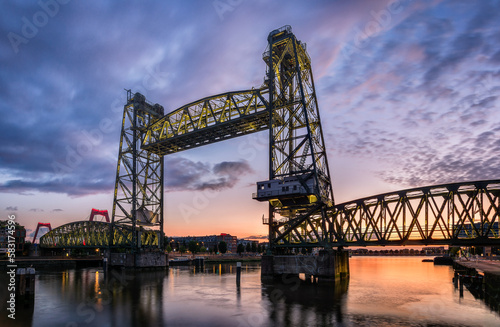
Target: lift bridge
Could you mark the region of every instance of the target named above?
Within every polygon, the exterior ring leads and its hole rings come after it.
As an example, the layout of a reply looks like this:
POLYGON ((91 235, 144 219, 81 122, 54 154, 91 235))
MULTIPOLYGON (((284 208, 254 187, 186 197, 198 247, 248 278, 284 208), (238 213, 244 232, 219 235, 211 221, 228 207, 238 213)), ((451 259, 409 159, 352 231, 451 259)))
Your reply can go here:
MULTIPOLYGON (((163 248, 163 241, 164 167, 163 156, 249 134, 264 131, 269 131, 269 180, 257 182, 257 189, 253 196, 255 200, 268 203, 268 214, 262 221, 269 227, 269 242, 272 253, 279 254, 291 248, 319 247, 327 250, 334 247, 380 245, 424 245, 437 244, 460 245, 500 245, 499 227, 500 180, 475 181, 423 187, 377 195, 341 204, 335 204, 310 59, 305 44, 296 39, 289 25, 271 32, 268 37, 268 46, 262 57, 267 66, 263 86, 246 90, 223 93, 198 100, 183 106, 165 115, 162 105, 149 103, 142 94, 127 91, 127 102, 124 108, 111 224, 108 228, 103 222, 95 223, 93 236, 112 246, 128 246, 136 251, 142 247, 150 246, 163 248)), ((62 234, 66 235, 83 226, 76 226, 62 234)))

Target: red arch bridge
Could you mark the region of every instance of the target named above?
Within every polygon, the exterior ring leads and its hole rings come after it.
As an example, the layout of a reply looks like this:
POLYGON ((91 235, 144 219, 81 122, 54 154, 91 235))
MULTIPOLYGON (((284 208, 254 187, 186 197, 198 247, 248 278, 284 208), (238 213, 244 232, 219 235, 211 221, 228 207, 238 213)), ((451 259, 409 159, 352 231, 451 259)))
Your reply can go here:
MULTIPOLYGON (((285 218, 273 222, 277 234, 275 242, 284 245, 300 245, 306 247, 321 247, 327 244, 334 246, 407 245, 438 245, 477 246, 500 245, 499 221, 500 207, 500 180, 480 181, 456 183, 416 188, 381 194, 335 205, 328 209, 328 219, 325 224, 320 216, 316 217, 307 213, 294 219, 285 218)), ((114 236, 114 246, 125 246, 131 242, 132 236, 131 229, 116 225, 112 230, 110 223, 94 221, 78 221, 59 226, 40 238, 40 246, 49 248, 105 247, 109 245, 110 235, 114 236)), ((144 230, 139 232, 142 247, 158 247, 160 231, 144 230)))

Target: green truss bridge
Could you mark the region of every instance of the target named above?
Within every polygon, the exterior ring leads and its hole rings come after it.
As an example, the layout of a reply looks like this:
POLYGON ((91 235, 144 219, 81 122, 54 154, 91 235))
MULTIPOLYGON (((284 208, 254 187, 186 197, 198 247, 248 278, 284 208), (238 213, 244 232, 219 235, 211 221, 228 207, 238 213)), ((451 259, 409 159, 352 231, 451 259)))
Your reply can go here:
MULTIPOLYGON (((111 236, 114 240, 113 247, 127 247, 131 242, 133 233, 129 228, 122 226, 115 226, 113 229, 111 223, 99 221, 77 221, 66 224, 60 226, 43 235, 40 239, 40 246, 44 248, 102 248, 110 246, 111 236)), ((161 234, 159 231, 139 229, 138 233, 142 247, 159 248, 161 234)))

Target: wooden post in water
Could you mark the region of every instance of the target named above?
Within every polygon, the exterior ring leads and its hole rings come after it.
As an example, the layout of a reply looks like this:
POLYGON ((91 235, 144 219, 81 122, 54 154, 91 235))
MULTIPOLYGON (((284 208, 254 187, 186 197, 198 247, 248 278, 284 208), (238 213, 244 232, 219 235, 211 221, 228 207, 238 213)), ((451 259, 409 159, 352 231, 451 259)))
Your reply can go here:
POLYGON ((16 272, 15 279, 16 287, 15 292, 16 290, 16 296, 18 296, 18 302, 30 305, 34 304, 35 288, 35 269, 30 267, 31 268, 18 268, 16 272))
POLYGON ((461 299, 464 295, 463 294, 463 281, 464 283, 462 275, 459 274, 459 285, 460 289, 459 290, 461 299))
POLYGON ((236 281, 237 286, 241 285, 240 284, 241 270, 241 262, 237 262, 236 281))

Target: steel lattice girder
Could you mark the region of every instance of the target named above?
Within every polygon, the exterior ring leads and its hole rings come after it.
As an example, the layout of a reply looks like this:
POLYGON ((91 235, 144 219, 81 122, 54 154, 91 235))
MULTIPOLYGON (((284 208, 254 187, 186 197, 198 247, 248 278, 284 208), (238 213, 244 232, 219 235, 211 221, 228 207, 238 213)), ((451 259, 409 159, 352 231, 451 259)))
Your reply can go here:
MULTIPOLYGON (((137 230, 136 226, 140 225, 157 227, 163 231, 163 180, 164 168, 163 157, 140 148, 141 142, 145 134, 145 128, 163 116, 163 107, 157 104, 153 105, 147 102, 144 96, 138 93, 133 95, 129 90, 127 96, 127 102, 124 108, 115 185, 112 218, 113 226, 126 225, 132 230, 137 230)), ((129 246, 134 248, 138 246, 136 231, 130 240, 129 246)), ((121 242, 126 239, 111 231, 113 237, 120 237, 116 242, 121 242)))
POLYGON ((280 237, 278 246, 291 246, 295 247, 318 246, 322 239, 322 235, 327 235, 330 246, 406 245, 428 245, 433 244, 456 245, 500 245, 500 180, 457 183, 417 188, 382 194, 336 205, 328 210, 329 221, 325 229, 320 222, 320 217, 304 220, 294 232, 284 233, 285 227, 295 222, 285 219, 275 224, 280 237))
POLYGON ((143 148, 159 155, 164 155, 178 152, 236 137, 268 129, 269 117, 268 104, 264 97, 268 90, 264 88, 225 93, 195 101, 171 112, 147 128, 143 142, 143 148))
POLYGON ((269 87, 269 101, 273 114, 270 132, 270 165, 269 180, 295 177, 306 186, 312 180, 313 189, 309 191, 317 197, 308 203, 283 197, 284 203, 280 197, 276 207, 269 203, 269 236, 271 250, 278 246, 292 246, 296 243, 305 244, 313 244, 320 247, 331 247, 326 233, 322 233, 328 221, 326 209, 334 204, 333 193, 315 90, 310 58, 306 50, 306 45, 297 40, 290 27, 286 26, 270 33, 268 37, 268 49, 262 56, 267 65, 267 80, 269 87))
POLYGON ((316 179, 317 190, 314 190, 320 201, 330 207, 334 202, 328 165, 312 72, 310 58, 306 51, 306 45, 298 41, 288 26, 280 30, 271 32, 269 39, 269 50, 264 53, 263 57, 268 65, 267 77, 270 90, 270 98, 271 110, 275 113, 273 117, 270 141, 270 179, 281 178, 289 176, 301 176, 301 178, 312 178, 316 179))
MULTIPOLYGON (((46 234, 40 238, 40 246, 44 248, 100 248, 109 246, 111 224, 106 222, 94 221, 78 221, 59 226, 46 234)), ((114 247, 128 247, 132 239, 132 230, 124 226, 116 226, 113 228, 114 238, 114 247)), ((140 231, 141 247, 159 247, 159 232, 152 230, 144 230, 140 231)))

